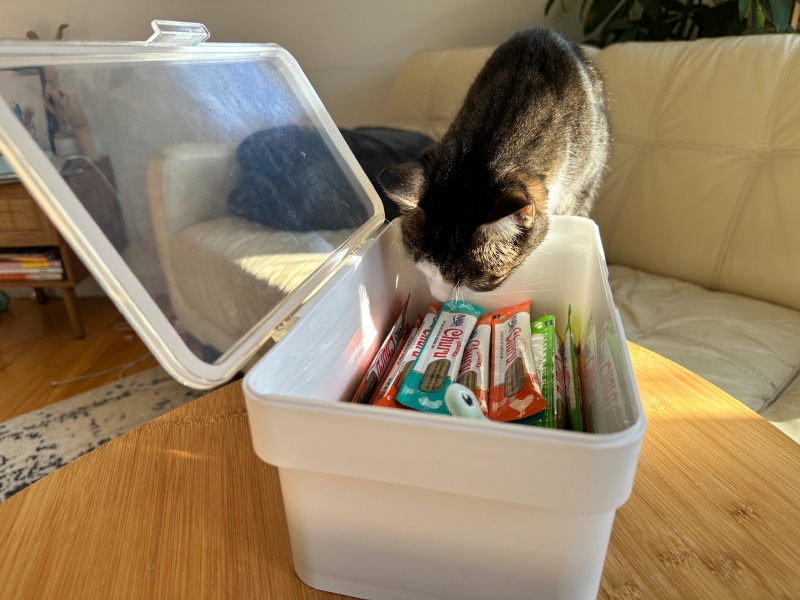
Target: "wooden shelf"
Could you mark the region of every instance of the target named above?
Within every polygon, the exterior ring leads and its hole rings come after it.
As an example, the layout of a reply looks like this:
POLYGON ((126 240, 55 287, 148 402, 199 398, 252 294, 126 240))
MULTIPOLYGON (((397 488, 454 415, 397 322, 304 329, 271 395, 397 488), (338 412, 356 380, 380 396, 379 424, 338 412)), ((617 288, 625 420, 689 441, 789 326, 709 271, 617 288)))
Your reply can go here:
POLYGON ((43 213, 22 184, 18 183, 0 186, 0 247, 15 248, 58 248, 64 270, 64 277, 59 280, 0 281, 0 288, 10 288, 27 287, 34 289, 38 301, 45 302, 47 297, 43 289, 51 287, 60 288, 71 325, 76 338, 84 338, 85 331, 75 295, 75 286, 88 276, 88 272, 67 243, 43 213))

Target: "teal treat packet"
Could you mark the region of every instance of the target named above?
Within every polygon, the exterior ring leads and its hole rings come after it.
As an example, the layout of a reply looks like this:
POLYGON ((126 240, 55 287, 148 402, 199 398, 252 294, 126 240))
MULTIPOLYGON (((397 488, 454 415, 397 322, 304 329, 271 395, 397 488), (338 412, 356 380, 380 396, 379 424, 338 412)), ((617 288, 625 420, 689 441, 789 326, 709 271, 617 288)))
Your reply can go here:
POLYGON ((573 335, 571 305, 569 305, 567 322, 564 343, 564 370, 565 388, 567 403, 567 422, 568 428, 577 431, 584 431, 581 380, 580 381, 578 347, 573 335))
POLYGON ((531 323, 531 342, 535 365, 541 384, 542 394, 546 402, 546 406, 542 418, 531 425, 554 428, 565 428, 566 402, 564 392, 563 367, 563 352, 560 339, 555 329, 555 317, 551 315, 546 315, 537 319, 531 323))
POLYGON ((452 300, 444 303, 436 318, 422 349, 397 396, 397 400, 400 404, 417 410, 442 414, 450 414, 445 402, 445 393, 450 384, 456 379, 465 347, 479 316, 483 312, 481 308, 462 300, 452 300))

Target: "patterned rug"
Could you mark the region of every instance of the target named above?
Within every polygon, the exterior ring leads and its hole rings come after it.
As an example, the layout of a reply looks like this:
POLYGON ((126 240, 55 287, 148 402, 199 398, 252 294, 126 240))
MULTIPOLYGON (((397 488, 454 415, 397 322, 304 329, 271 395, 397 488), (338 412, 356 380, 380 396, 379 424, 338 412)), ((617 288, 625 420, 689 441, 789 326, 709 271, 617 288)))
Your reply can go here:
POLYGON ((184 404, 208 392, 195 390, 183 386, 170 377, 160 366, 121 379, 40 409, 0 423, 0 501, 4 500, 46 475, 84 454, 136 427, 184 404))

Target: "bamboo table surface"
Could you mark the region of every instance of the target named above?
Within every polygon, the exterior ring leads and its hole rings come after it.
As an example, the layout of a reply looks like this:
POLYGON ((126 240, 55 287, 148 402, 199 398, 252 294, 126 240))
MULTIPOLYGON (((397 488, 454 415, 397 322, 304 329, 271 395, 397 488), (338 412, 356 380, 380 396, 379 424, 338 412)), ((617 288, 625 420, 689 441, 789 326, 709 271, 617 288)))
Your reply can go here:
MULTIPOLYGON (((235 383, 207 395, 134 430, 62 468, 0 504, 0 597, 29 599, 63 598, 201 598, 324 599, 345 598, 309 588, 294 576, 276 469, 259 460, 253 451, 240 384, 235 383)), ((800 446, 750 410, 710 384, 669 361, 634 344, 628 344, 648 422, 631 499, 617 511, 599 594, 600 599, 800 598, 800 446)))

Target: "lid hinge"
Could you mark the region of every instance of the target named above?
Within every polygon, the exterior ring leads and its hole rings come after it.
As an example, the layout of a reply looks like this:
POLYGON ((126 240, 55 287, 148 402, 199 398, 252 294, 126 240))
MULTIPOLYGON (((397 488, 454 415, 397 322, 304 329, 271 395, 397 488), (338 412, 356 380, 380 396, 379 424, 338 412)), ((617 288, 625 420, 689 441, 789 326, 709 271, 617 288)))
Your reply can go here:
POLYGON ((199 23, 159 20, 155 20, 150 23, 154 32, 146 43, 171 46, 196 46, 202 44, 211 36, 208 30, 204 25, 199 23))

